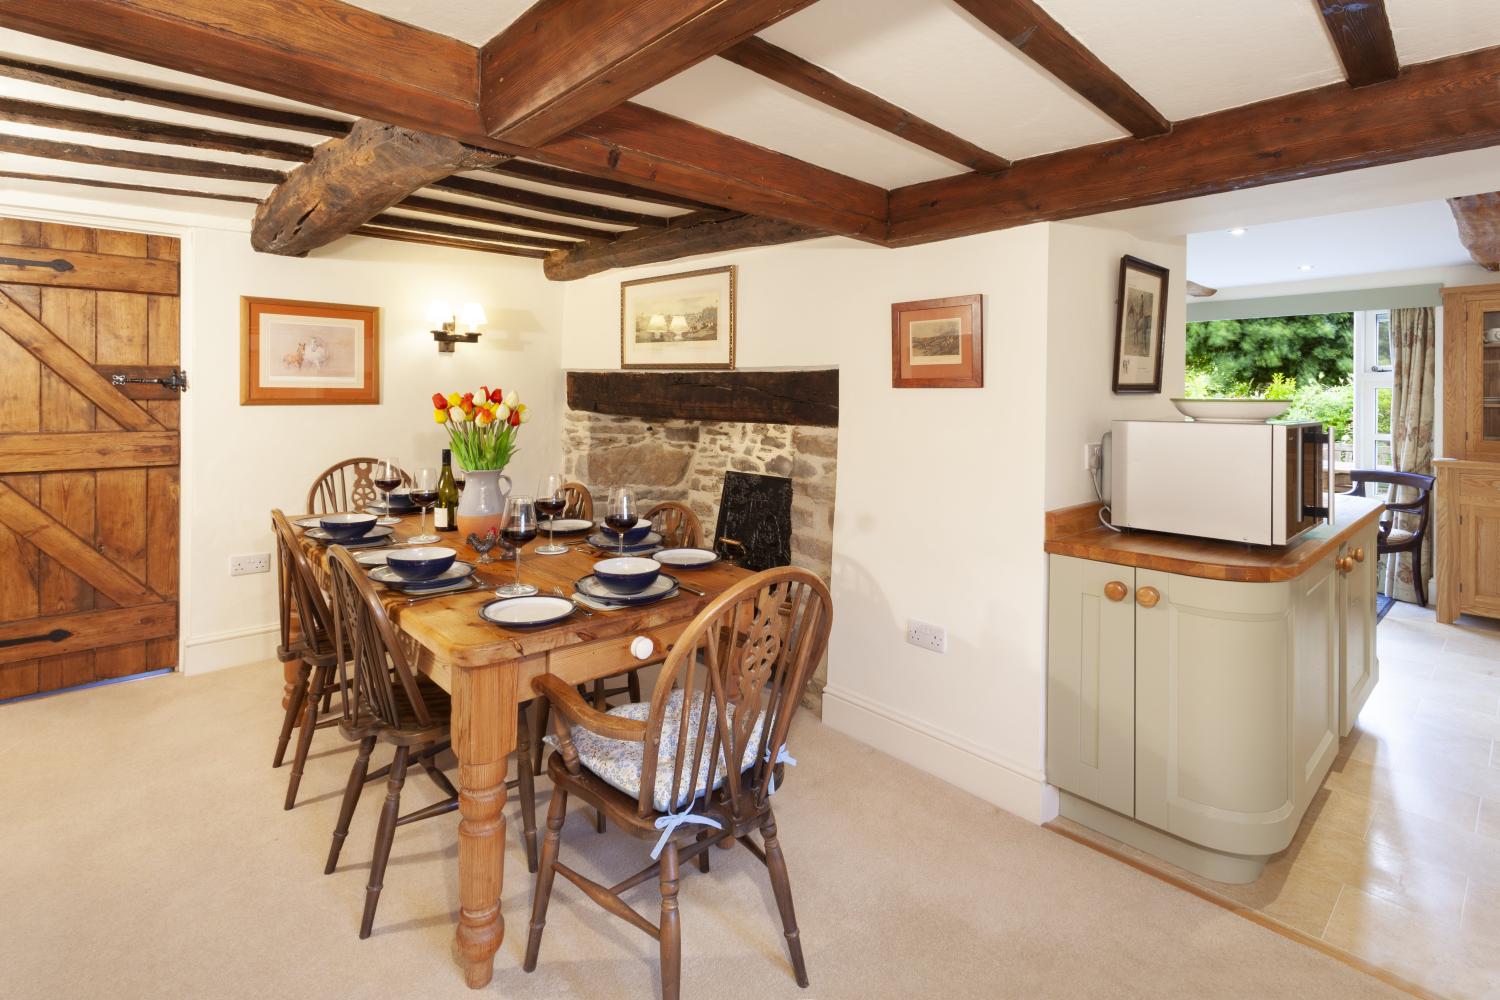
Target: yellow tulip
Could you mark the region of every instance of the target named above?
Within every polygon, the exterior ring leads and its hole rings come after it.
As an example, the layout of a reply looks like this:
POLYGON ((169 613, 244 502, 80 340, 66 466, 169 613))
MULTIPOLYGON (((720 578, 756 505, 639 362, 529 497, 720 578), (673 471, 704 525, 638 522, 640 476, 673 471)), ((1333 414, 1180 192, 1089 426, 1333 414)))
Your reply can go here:
POLYGON ((451 406, 458 406, 462 401, 462 397, 460 393, 456 392, 451 392, 448 397, 448 400, 451 406))
POLYGON ((437 424, 445 424, 448 420, 448 411, 445 409, 434 409, 434 419, 437 424))

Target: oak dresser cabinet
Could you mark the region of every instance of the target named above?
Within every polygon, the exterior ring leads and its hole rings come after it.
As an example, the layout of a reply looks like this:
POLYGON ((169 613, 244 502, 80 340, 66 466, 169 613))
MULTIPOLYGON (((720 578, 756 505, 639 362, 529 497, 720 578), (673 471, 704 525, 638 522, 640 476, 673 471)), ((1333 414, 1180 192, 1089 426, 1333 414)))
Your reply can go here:
POLYGON ((1444 322, 1443 455, 1433 463, 1437 477, 1435 537, 1438 622, 1451 623, 1463 612, 1500 619, 1500 289, 1500 285, 1462 286, 1443 290, 1444 322))
POLYGON ((1112 536, 1100 529, 1050 539, 1047 735, 1047 779, 1060 789, 1063 816, 1212 879, 1240 883, 1256 879, 1268 858, 1287 846, 1379 676, 1375 647, 1375 554, 1380 503, 1340 496, 1333 524, 1322 525, 1286 548, 1253 547, 1146 533, 1112 536))

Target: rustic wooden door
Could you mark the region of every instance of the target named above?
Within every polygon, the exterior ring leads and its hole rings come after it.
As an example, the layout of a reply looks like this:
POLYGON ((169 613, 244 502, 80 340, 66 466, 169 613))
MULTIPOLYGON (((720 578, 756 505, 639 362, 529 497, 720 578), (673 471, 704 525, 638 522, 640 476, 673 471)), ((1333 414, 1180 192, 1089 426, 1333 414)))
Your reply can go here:
POLYGON ((179 243, 178 239, 0 218, 0 700, 177 666, 179 401, 175 390, 151 384, 111 385, 110 374, 167 375, 179 362, 179 243))

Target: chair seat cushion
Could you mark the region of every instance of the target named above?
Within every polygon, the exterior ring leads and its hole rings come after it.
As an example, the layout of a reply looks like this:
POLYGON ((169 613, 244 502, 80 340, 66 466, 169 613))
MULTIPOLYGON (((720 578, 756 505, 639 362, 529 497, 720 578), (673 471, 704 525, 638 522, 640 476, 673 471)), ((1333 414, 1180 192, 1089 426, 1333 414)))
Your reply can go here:
POLYGON ((1389 532, 1385 541, 1386 545, 1398 545, 1410 541, 1414 536, 1413 532, 1405 529, 1393 528, 1389 532))
MULTIPOLYGON (((581 764, 608 784, 635 800, 639 800, 645 749, 644 744, 604 737, 581 726, 573 726, 569 732, 581 764)), ((678 811, 705 792, 709 759, 704 753, 691 797, 685 791, 679 794, 675 809, 669 808, 673 769, 683 704, 683 691, 679 688, 671 693, 664 711, 652 806, 659 812, 678 811)), ((696 736, 703 708, 703 692, 694 692, 688 719, 689 732, 683 767, 689 766, 696 748, 696 736)), ((762 711, 749 737, 740 768, 743 772, 754 764, 765 716, 762 711)), ((650 714, 650 703, 641 702, 614 707, 606 714, 644 722, 650 714)), ((714 788, 720 787, 724 780, 724 757, 721 747, 714 788)), ((718 724, 715 712, 709 719, 705 737, 711 745, 718 724)), ((556 748, 556 736, 548 735, 543 741, 556 748)), ((730 706, 729 713, 732 719, 734 706, 730 706)))

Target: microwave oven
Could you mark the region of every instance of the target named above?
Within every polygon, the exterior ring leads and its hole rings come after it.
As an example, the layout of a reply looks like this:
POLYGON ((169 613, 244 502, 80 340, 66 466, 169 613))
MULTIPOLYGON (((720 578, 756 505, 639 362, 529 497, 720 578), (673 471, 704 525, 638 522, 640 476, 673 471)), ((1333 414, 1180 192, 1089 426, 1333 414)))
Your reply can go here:
POLYGON ((1112 423, 1109 465, 1111 521, 1115 526, 1263 545, 1285 545, 1332 516, 1333 451, 1330 436, 1320 423, 1225 423, 1173 420, 1117 420, 1112 423))

